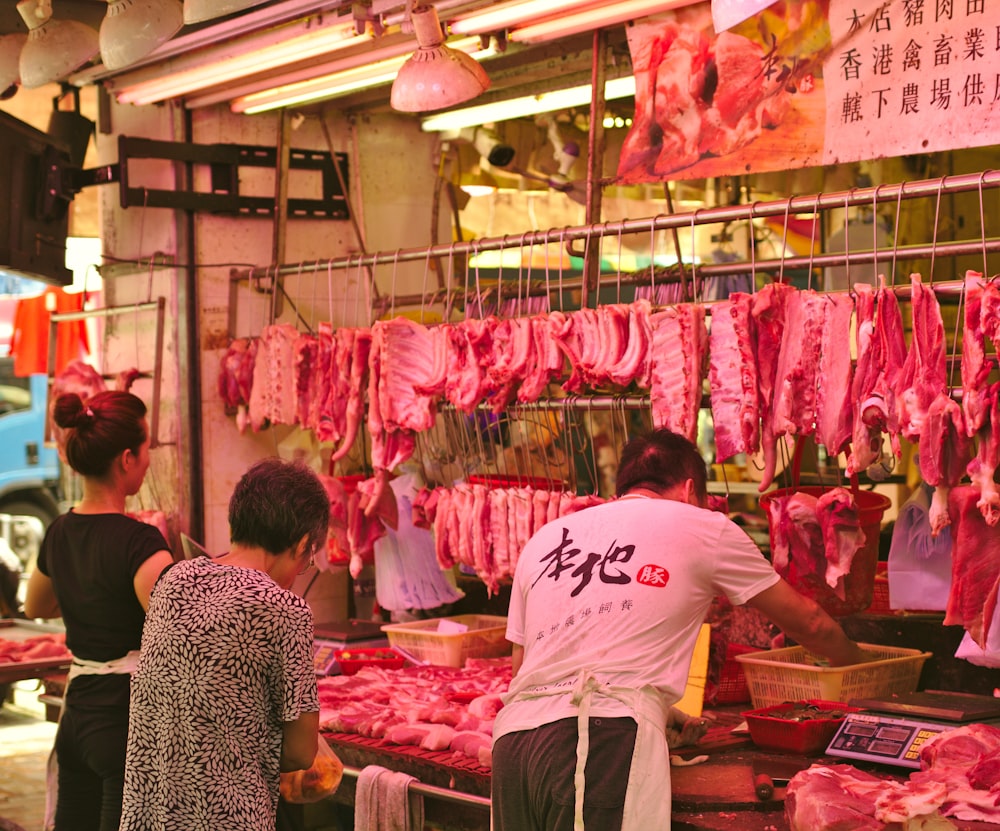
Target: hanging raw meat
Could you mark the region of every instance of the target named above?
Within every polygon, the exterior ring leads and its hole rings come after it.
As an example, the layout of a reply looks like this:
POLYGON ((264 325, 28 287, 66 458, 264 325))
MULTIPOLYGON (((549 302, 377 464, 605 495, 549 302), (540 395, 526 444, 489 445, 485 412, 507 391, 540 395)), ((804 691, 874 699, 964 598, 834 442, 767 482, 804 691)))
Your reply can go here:
POLYGON ((852 371, 850 351, 844 346, 849 340, 850 324, 854 309, 854 301, 850 295, 842 294, 826 295, 821 334, 820 359, 816 380, 816 436, 831 458, 841 452, 851 436, 853 406, 851 397, 852 371))
POLYGON ((309 413, 315 386, 320 376, 318 369, 319 343, 318 337, 310 333, 301 333, 293 345, 293 368, 295 379, 295 415, 296 423, 308 429, 309 425, 309 413))
POLYGON ((628 306, 628 330, 625 349, 617 360, 607 368, 607 377, 613 383, 624 387, 636 380, 641 387, 648 387, 649 383, 652 309, 649 301, 645 299, 638 299, 628 306))
POLYGON ((804 436, 811 435, 815 430, 817 406, 817 379, 820 361, 824 315, 827 301, 824 295, 808 290, 792 293, 788 299, 785 314, 785 323, 776 373, 772 417, 775 436, 786 434, 804 436))
POLYGON ((857 316, 856 339, 857 359, 851 395, 853 411, 852 443, 848 458, 847 473, 853 475, 872 468, 882 460, 883 437, 888 434, 894 456, 900 457, 899 426, 895 397, 896 384, 907 355, 901 312, 894 292, 885 286, 884 277, 880 276, 878 292, 873 292, 869 284, 855 284, 857 316))
POLYGON ((532 402, 537 401, 548 385, 559 378, 563 369, 563 354, 552 337, 548 323, 548 316, 544 314, 537 314, 530 319, 534 344, 534 359, 517 392, 518 402, 532 402))
POLYGON ((697 438, 698 415, 701 405, 702 391, 708 347, 708 334, 705 324, 705 308, 699 304, 684 304, 670 307, 653 314, 650 321, 652 334, 650 385, 650 399, 653 426, 667 427, 694 442, 697 438))
POLYGON ((772 283, 765 286, 753 296, 752 318, 756 326, 757 346, 757 374, 760 392, 761 438, 761 447, 764 457, 764 469, 759 487, 760 492, 766 491, 773 481, 777 460, 777 444, 778 436, 773 427, 773 412, 778 364, 785 325, 786 308, 789 297, 796 293, 794 287, 781 283, 772 283))
POLYGON ((936 535, 950 523, 948 505, 948 491, 959 484, 969 462, 969 441, 960 406, 945 392, 941 392, 932 402, 923 420, 923 426, 919 441, 919 466, 923 480, 934 488, 929 513, 932 537, 936 535))
POLYGON ((992 527, 1000 521, 1000 494, 995 478, 997 468, 1000 464, 1000 382, 995 382, 987 387, 981 395, 980 405, 984 408, 983 425, 977 436, 978 446, 976 455, 969 463, 966 469, 973 486, 979 495, 977 505, 987 524, 992 527))
POLYGON ((296 387, 294 357, 294 346, 299 334, 293 325, 283 323, 266 326, 262 331, 255 360, 253 379, 248 408, 251 428, 257 433, 268 424, 296 424, 296 387))
POLYGON ((964 287, 965 308, 961 359, 962 405, 966 428, 970 437, 979 432, 986 424, 987 410, 986 396, 988 387, 987 380, 993 368, 993 361, 985 359, 985 335, 982 324, 984 289, 982 274, 971 270, 966 272, 964 287))
POLYGON ((760 405, 756 358, 755 324, 751 315, 753 299, 748 293, 736 292, 712 308, 709 342, 709 369, 710 395, 715 437, 717 461, 721 462, 739 453, 754 454, 760 447, 760 405))
POLYGON ((314 372, 308 383, 308 399, 303 426, 313 431, 316 436, 320 437, 321 414, 328 395, 331 382, 331 363, 334 358, 334 336, 331 324, 322 321, 317 327, 315 355, 313 361, 314 372))
POLYGON ((365 392, 369 374, 369 356, 372 345, 372 333, 367 327, 348 330, 338 330, 335 342, 335 349, 330 362, 331 389, 325 410, 320 419, 323 429, 319 437, 341 442, 331 455, 331 464, 346 456, 354 444, 364 417, 365 392))
POLYGON ((897 411, 900 431, 904 437, 913 442, 919 442, 926 417, 931 404, 939 394, 947 392, 945 333, 939 305, 933 289, 923 284, 919 274, 913 273, 911 277, 912 294, 911 298, 912 338, 906 358, 895 385, 897 411))
POLYGON ((1000 538, 995 529, 987 524, 978 507, 979 495, 974 487, 963 485, 951 490, 949 499, 952 527, 952 579, 944 622, 945 626, 962 625, 978 645, 985 648, 986 634, 989 630, 996 610, 998 590, 1000 583, 1000 538))
POLYGON ((470 318, 455 324, 446 324, 447 373, 444 396, 459 411, 471 414, 486 395, 489 389, 485 371, 492 354, 492 337, 498 320, 491 316, 483 319, 470 318))

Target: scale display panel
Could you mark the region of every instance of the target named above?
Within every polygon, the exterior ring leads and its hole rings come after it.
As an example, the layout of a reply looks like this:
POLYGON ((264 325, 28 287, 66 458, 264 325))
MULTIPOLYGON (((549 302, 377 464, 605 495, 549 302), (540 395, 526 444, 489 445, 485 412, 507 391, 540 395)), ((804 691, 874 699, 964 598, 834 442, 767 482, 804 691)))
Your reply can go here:
POLYGON ((894 717, 873 713, 848 713, 827 748, 828 755, 918 769, 920 748, 932 737, 955 726, 915 719, 894 717))

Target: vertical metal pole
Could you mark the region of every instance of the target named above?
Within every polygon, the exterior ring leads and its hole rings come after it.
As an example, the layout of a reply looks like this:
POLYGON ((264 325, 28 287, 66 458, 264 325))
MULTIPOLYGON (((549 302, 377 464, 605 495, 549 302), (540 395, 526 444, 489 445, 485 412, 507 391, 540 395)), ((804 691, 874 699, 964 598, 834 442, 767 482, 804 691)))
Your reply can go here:
MULTIPOLYGON (((602 181, 605 145, 604 122, 605 106, 606 58, 608 37, 605 30, 599 29, 594 31, 592 53, 592 92, 588 141, 585 218, 586 225, 593 227, 600 223, 602 211, 602 181)), ((581 307, 589 306, 592 297, 595 307, 599 301, 598 297, 601 253, 601 237, 588 236, 585 249, 584 276, 581 300, 581 307)))
POLYGON ((284 109, 281 113, 278 137, 275 188, 275 203, 272 260, 276 268, 273 278, 273 306, 275 319, 281 315, 283 304, 283 281, 279 266, 285 262, 286 235, 288 212, 288 177, 290 162, 291 116, 289 109, 284 109))

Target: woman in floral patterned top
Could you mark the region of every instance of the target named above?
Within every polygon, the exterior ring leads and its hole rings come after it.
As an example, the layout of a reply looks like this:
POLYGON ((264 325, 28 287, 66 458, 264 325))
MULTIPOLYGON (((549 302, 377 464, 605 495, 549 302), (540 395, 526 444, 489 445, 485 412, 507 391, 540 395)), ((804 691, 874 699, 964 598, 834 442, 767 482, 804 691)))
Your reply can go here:
POLYGON ((164 574, 154 588, 142 640, 141 656, 133 681, 121 831, 228 831, 274 831, 280 772, 309 768, 317 751, 319 706, 313 663, 313 615, 305 600, 288 590, 296 576, 311 565, 313 554, 325 543, 330 501, 316 475, 305 466, 270 458, 254 465, 238 483, 230 503, 231 550, 218 558, 202 557, 177 563, 164 574))

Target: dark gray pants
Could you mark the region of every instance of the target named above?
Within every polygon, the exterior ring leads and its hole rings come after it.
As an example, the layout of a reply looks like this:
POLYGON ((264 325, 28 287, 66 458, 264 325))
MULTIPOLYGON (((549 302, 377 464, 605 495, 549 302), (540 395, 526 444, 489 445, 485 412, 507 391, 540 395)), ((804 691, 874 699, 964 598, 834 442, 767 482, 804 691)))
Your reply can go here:
MULTIPOLYGON (((577 719, 569 717, 533 730, 512 733, 499 738, 493 747, 492 770, 492 793, 493 831, 572 831, 574 822, 576 752, 578 735, 577 719)), ((598 718, 590 718, 590 747, 585 772, 584 820, 586 827, 606 831, 620 831, 626 790, 637 730, 636 722, 630 718, 598 718)))

